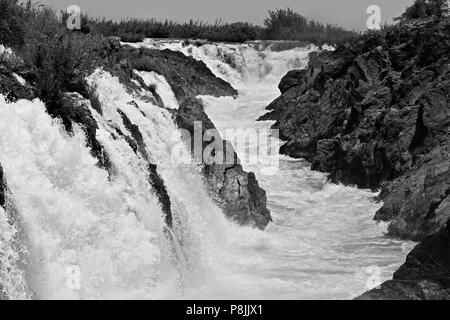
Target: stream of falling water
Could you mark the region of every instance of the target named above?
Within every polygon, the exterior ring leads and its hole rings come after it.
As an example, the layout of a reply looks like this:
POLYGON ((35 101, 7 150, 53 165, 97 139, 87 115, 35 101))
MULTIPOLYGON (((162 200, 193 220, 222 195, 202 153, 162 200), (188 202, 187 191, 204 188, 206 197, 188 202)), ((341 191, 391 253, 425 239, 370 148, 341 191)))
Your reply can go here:
MULTIPOLYGON (((243 161, 244 169, 255 172, 261 186, 267 191, 268 203, 274 221, 269 226, 262 242, 251 237, 243 241, 244 256, 252 261, 241 269, 249 271, 253 287, 261 289, 261 298, 316 299, 346 299, 353 298, 391 278, 393 273, 404 261, 406 254, 413 248, 413 243, 394 240, 385 237, 386 225, 374 222, 372 218, 381 205, 372 200, 375 195, 369 191, 327 183, 326 174, 311 171, 309 163, 303 160, 280 156, 279 171, 275 174, 265 174, 258 165, 243 161)), ((309 53, 320 49, 314 46, 299 46, 279 51, 280 42, 256 42, 245 44, 205 44, 201 46, 174 41, 161 41, 148 39, 140 45, 152 48, 177 50, 204 62, 216 75, 231 83, 239 92, 238 99, 228 98, 202 97, 207 113, 225 138, 227 130, 268 130, 273 122, 256 122, 258 118, 265 113, 265 107, 280 94, 277 87, 281 79, 289 70, 306 68, 309 53)), ((235 146, 241 159, 249 159, 248 148, 243 150, 235 146)), ((239 285, 248 282, 247 278, 234 281, 239 285)), ((333 50, 326 46, 322 49, 333 50)))
MULTIPOLYGON (((326 183, 325 175, 311 171, 306 162, 283 157, 277 175, 262 175, 256 166, 245 167, 256 172, 261 185, 267 191, 268 201, 274 220, 265 231, 238 226, 228 221, 207 195, 198 167, 188 161, 190 157, 169 112, 127 91, 118 79, 100 69, 87 79, 97 93, 102 111, 90 109, 98 125, 97 139, 111 158, 113 177, 98 167, 85 142, 83 131, 76 126, 73 136, 64 132, 62 124, 48 115, 42 102, 21 100, 10 104, 0 95, 0 159, 8 186, 8 205, 0 211, 0 297, 24 299, 345 299, 354 297, 391 276, 410 248, 411 244, 384 238, 385 227, 371 220, 379 205, 371 201, 371 192, 326 183), (146 151, 166 184, 175 221, 171 241, 164 233, 164 216, 147 180, 146 160, 136 155, 125 139, 117 133, 129 134, 120 114, 125 114, 142 134, 146 151), (173 150, 180 150, 174 160, 173 150)), ((179 42, 148 42, 140 45, 178 50, 202 60, 218 75, 234 85, 240 92, 238 99, 203 97, 207 112, 221 132, 231 128, 267 128, 270 124, 255 121, 270 101, 277 96, 276 85, 287 70, 306 66, 308 52, 316 48, 295 48, 284 51, 274 51, 260 44, 244 45, 209 44, 201 47, 183 45, 179 42)), ((177 108, 173 93, 164 78, 157 74, 136 72, 154 86, 167 106, 177 108)))

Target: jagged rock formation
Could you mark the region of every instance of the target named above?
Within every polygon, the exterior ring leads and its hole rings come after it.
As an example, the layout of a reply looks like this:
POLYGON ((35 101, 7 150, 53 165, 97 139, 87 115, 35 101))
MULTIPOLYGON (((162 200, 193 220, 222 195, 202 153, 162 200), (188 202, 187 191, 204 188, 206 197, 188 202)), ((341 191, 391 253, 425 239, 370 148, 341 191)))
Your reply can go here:
POLYGON ((163 213, 164 213, 166 225, 171 229, 173 222, 173 217, 171 207, 171 201, 166 188, 164 181, 159 174, 157 170, 157 165, 150 162, 150 158, 145 148, 144 140, 138 126, 132 123, 125 113, 120 110, 118 111, 122 118, 124 125, 131 134, 131 137, 123 134, 126 140, 135 153, 138 154, 147 162, 148 180, 153 189, 153 191, 159 200, 163 213))
MULTIPOLYGON (((141 86, 151 90, 158 104, 163 107, 162 101, 155 92, 136 77, 132 70, 145 71, 153 71, 164 76, 174 92, 176 98, 180 104, 180 109, 171 111, 175 114, 175 120, 179 127, 193 132, 194 121, 201 121, 204 131, 215 128, 213 124, 204 111, 201 102, 194 97, 201 95, 224 96, 234 96, 238 93, 230 84, 214 75, 203 62, 196 60, 181 53, 168 50, 158 50, 143 48, 138 49, 125 46, 115 54, 114 59, 120 67, 119 71, 112 71, 125 83, 132 78, 138 81, 141 86)), ((233 164, 214 164, 210 165, 203 163, 203 159, 199 159, 203 165, 203 173, 206 183, 211 195, 221 207, 226 215, 236 222, 263 228, 271 221, 270 212, 267 208, 265 191, 260 188, 254 174, 245 172, 239 162, 230 143, 228 147, 236 157, 233 164)))
MULTIPOLYGON (((228 141, 220 139, 219 143, 223 145, 223 149, 226 153, 231 152, 232 163, 225 162, 226 154, 223 158, 223 164, 217 163, 208 164, 209 160, 204 157, 215 156, 211 154, 207 155, 200 159, 194 159, 202 164, 202 170, 210 193, 222 208, 227 216, 233 220, 241 224, 249 224, 264 229, 271 220, 270 212, 265 205, 267 200, 265 191, 260 188, 254 174, 245 172, 240 164, 232 145, 228 141)), ((201 129, 202 136, 208 130, 215 129, 215 126, 206 114, 201 100, 195 98, 191 98, 182 103, 178 110, 173 110, 175 120, 179 127, 188 131, 190 137, 194 137, 195 122, 199 122, 202 124, 201 129)), ((201 152, 202 156, 205 149, 211 142, 202 141, 201 152)), ((191 150, 194 154, 195 150, 194 139, 189 139, 191 150)))
POLYGON ((186 56, 182 53, 169 50, 160 50, 144 48, 134 48, 125 46, 114 55, 113 65, 120 65, 122 69, 129 77, 132 76, 133 70, 144 71, 153 71, 165 77, 174 92, 176 97, 180 103, 187 99, 198 95, 225 96, 233 96, 237 95, 237 91, 227 82, 215 76, 209 69, 204 62, 186 56))
POLYGON ((391 221, 389 231, 391 235, 418 240, 439 230, 449 218, 449 214, 437 210, 450 193, 449 141, 450 107, 450 66, 449 62, 450 42, 449 24, 444 22, 422 21, 395 27, 385 33, 373 33, 357 39, 354 43, 339 48, 335 51, 312 54, 307 70, 291 72, 281 81, 280 88, 284 93, 267 108, 271 111, 261 119, 277 120, 274 127, 280 129, 280 137, 287 141, 280 151, 294 157, 301 157, 311 161, 313 169, 329 173, 332 181, 375 189, 382 187, 381 198, 385 203, 375 219, 391 221))
POLYGON ((0 207, 4 207, 5 203, 5 199, 6 185, 4 177, 3 169, 0 163, 0 207))
POLYGON ((288 73, 279 85, 282 95, 268 106, 269 112, 261 120, 275 120, 275 128, 280 129, 280 137, 288 142, 281 149, 281 153, 310 160, 313 169, 330 173, 330 181, 360 186, 364 188, 381 189, 379 199, 385 203, 377 213, 375 219, 389 221, 389 232, 391 236, 424 241, 409 256, 406 263, 394 276, 394 280, 383 284, 379 290, 374 290, 361 298, 388 299, 392 298, 409 299, 415 298, 426 299, 449 298, 450 249, 448 231, 444 228, 450 217, 450 25, 448 21, 420 20, 394 26, 385 32, 369 33, 344 46, 339 47, 333 52, 328 51, 311 54, 308 69, 288 73))
POLYGON ((287 91, 291 88, 297 86, 301 84, 301 80, 305 77, 306 70, 291 70, 282 78, 280 82, 278 87, 281 93, 285 93, 287 91))
POLYGON ((48 111, 52 116, 61 118, 68 133, 73 131, 73 124, 79 124, 85 133, 86 137, 86 142, 91 151, 91 154, 98 159, 98 166, 105 169, 111 174, 113 174, 113 167, 108 155, 104 150, 101 144, 97 141, 96 136, 98 126, 89 108, 89 101, 85 99, 78 93, 65 93, 62 100, 59 108, 54 111, 48 111))
POLYGON ((450 256, 449 252, 450 244, 450 228, 442 230, 436 234, 427 238, 409 254, 404 265, 394 274, 393 280, 385 282, 378 288, 364 294, 357 299, 363 300, 396 299, 421 300, 425 299, 432 300, 450 300, 450 256))

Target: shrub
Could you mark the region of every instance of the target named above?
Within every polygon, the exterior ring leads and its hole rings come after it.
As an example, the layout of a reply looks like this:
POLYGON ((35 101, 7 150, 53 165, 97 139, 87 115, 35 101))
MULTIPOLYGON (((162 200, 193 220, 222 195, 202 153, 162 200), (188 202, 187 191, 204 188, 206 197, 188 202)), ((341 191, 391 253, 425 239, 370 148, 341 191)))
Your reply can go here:
POLYGON ((449 7, 448 0, 417 0, 409 7, 405 11, 400 17, 396 18, 397 21, 405 22, 411 20, 432 17, 434 17, 439 19, 449 15, 449 7))
POLYGON ((278 9, 274 11, 269 11, 269 17, 265 19, 264 23, 265 27, 265 39, 276 40, 293 40, 320 43, 334 43, 344 41, 354 37, 356 33, 344 29, 336 26, 322 23, 308 19, 300 14, 288 8, 286 9, 278 9))
POLYGON ((92 19, 88 22, 95 31, 106 36, 118 36, 127 42, 139 42, 146 38, 195 38, 213 41, 236 42, 241 42, 255 40, 292 40, 316 42, 328 42, 333 43, 347 39, 357 34, 333 25, 326 25, 308 19, 290 9, 270 11, 269 16, 265 21, 265 27, 256 26, 252 24, 240 22, 234 23, 224 23, 220 21, 213 23, 208 23, 201 21, 192 21, 181 23, 166 20, 160 21, 153 19, 125 19, 118 22, 102 19, 92 19))
POLYGON ((25 35, 23 15, 24 15, 24 10, 23 5, 19 4, 19 0, 0 0, 0 44, 11 47, 18 47, 24 45, 24 35, 25 35))

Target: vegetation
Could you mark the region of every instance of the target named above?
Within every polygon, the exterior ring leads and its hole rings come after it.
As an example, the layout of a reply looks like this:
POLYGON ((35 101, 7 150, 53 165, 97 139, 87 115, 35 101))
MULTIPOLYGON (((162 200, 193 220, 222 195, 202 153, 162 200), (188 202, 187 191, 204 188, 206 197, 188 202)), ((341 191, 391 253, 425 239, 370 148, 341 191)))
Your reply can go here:
MULTIPOLYGON (((168 38, 199 38, 215 41, 238 42, 260 39, 270 39, 279 40, 284 39, 320 42, 332 42, 352 35, 352 33, 340 28, 314 22, 307 19, 289 9, 270 12, 264 28, 247 23, 223 23, 219 21, 213 24, 191 21, 187 23, 168 21, 159 22, 153 19, 145 20, 129 19, 119 22, 103 19, 94 19, 82 14, 82 30, 72 31, 67 28, 65 22, 68 17, 66 13, 57 14, 51 9, 41 4, 35 4, 30 1, 24 2, 17 0, 0 0, 0 44, 12 48, 15 54, 14 65, 11 58, 5 52, 1 53, 0 65, 8 64, 9 70, 24 69, 32 71, 24 75, 33 86, 36 96, 46 103, 49 113, 57 116, 68 112, 64 108, 64 92, 77 92, 96 102, 85 84, 85 78, 99 65, 105 65, 109 48, 107 36, 119 36, 124 41, 140 41, 147 37, 168 38)), ((70 121, 66 121, 66 126, 71 127, 70 121)))
POLYGON ((154 19, 148 19, 144 20, 136 19, 126 19, 119 22, 103 19, 90 19, 89 24, 96 32, 108 36, 119 36, 124 42, 139 42, 146 38, 189 38, 206 39, 212 41, 241 42, 249 40, 253 40, 260 39, 264 29, 247 23, 237 23, 225 24, 218 20, 213 24, 206 23, 202 21, 191 21, 187 23, 180 23, 167 20, 163 21, 158 21, 154 19))
POLYGON ((235 23, 224 23, 220 21, 211 24, 200 21, 191 21, 187 23, 180 23, 166 20, 161 22, 154 19, 126 19, 119 22, 103 19, 92 19, 88 22, 95 30, 104 35, 111 36, 119 36, 123 41, 134 42, 141 41, 146 38, 192 38, 203 39, 212 41, 239 42, 255 40, 288 40, 305 41, 319 43, 333 43, 353 37, 355 33, 336 26, 325 24, 308 19, 290 9, 280 9, 269 12, 269 17, 265 20, 264 27, 256 26, 252 24, 239 22, 235 23))
POLYGON ((441 19, 449 15, 449 0, 415 0, 413 4, 405 10, 405 12, 399 17, 395 19, 398 21, 403 22, 416 19, 428 18, 432 17, 433 18, 441 19))
MULTIPOLYGON (((28 2, 22 3, 17 0, 0 0, 0 44, 13 48, 15 59, 13 65, 10 59, 0 59, 0 65, 6 65, 11 70, 16 71, 16 69, 27 70, 25 77, 27 81, 33 85, 36 96, 46 103, 48 112, 55 116, 60 116, 67 112, 64 110, 64 92, 71 92, 86 93, 85 77, 91 73, 102 58, 105 40, 99 35, 86 35, 80 32, 73 32, 68 30, 54 11, 45 6, 28 2)), ((71 122, 62 117, 67 128, 71 129, 71 122)))
POLYGON ((284 10, 280 9, 273 11, 269 11, 269 17, 265 19, 264 23, 265 27, 265 39, 274 40, 295 40, 319 43, 334 43, 344 41, 354 37, 356 33, 344 29, 340 27, 328 24, 325 24, 312 20, 306 18, 300 14, 288 8, 284 10))

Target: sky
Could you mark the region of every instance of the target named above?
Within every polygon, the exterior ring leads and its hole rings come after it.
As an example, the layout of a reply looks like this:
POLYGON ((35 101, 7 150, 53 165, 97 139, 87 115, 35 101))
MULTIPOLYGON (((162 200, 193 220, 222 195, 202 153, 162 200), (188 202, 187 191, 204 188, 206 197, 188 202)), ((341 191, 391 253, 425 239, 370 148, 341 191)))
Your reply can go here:
POLYGON ((247 21, 256 24, 262 25, 268 11, 277 8, 285 8, 289 7, 307 17, 323 22, 339 25, 349 29, 362 30, 366 29, 366 21, 369 15, 365 12, 370 5, 378 5, 381 9, 381 16, 382 22, 391 22, 393 17, 399 16, 414 0, 35 0, 41 3, 50 5, 57 10, 65 9, 70 5, 78 5, 84 12, 88 12, 91 16, 111 18, 115 20, 119 20, 126 17, 168 19, 184 22, 190 19, 213 22, 219 19, 225 22, 247 21))

